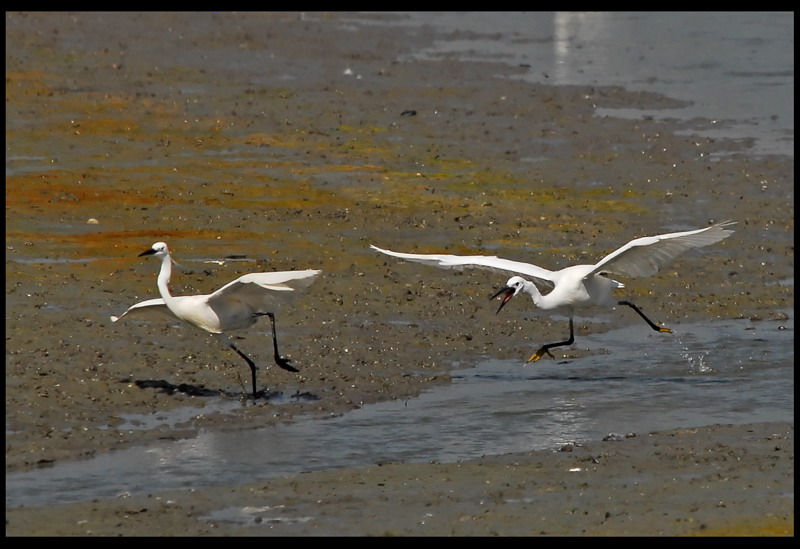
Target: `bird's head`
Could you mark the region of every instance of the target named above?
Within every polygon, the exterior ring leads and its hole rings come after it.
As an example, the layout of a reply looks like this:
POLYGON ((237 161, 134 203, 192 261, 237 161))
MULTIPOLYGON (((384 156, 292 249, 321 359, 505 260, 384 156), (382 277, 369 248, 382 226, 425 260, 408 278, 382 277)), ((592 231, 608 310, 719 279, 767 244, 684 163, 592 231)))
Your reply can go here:
POLYGON ((514 276, 509 279, 504 287, 500 288, 496 293, 492 295, 491 299, 495 299, 502 294, 504 294, 501 300, 501 303, 496 313, 499 313, 500 311, 510 299, 518 294, 523 288, 525 281, 522 277, 514 276))
POLYGON ((151 248, 139 254, 139 257, 153 255, 161 260, 164 257, 169 255, 167 244, 163 242, 155 242, 151 248))

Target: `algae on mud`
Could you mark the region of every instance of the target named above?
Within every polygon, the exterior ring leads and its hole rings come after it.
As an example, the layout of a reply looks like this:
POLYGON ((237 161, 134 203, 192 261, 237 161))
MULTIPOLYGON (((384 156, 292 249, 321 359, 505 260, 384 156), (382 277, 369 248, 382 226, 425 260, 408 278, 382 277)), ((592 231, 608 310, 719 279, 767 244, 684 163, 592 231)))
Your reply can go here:
MULTIPOLYGON (((410 269, 369 253, 368 244, 419 252, 488 253, 530 261, 552 268, 601 257, 622 241, 674 227, 691 228, 728 218, 738 221, 737 235, 703 258, 685 257, 655 279, 625 281, 631 294, 671 323, 700 318, 777 318, 793 306, 793 157, 748 156, 745 143, 675 133, 681 123, 597 116, 596 105, 656 108, 675 105, 669 98, 614 88, 540 85, 507 78, 526 69, 493 63, 400 60, 412 43, 401 29, 360 27, 357 40, 332 14, 307 22, 293 14, 186 14, 8 13, 6 33, 7 118, 6 235, 6 469, 11 472, 84 457, 164 436, 190 436, 199 429, 246 429, 303 415, 340 414, 369 402, 411 397, 435 383, 449 383, 449 369, 479 356, 516 357, 542 340, 561 336, 562 325, 538 314, 535 334, 524 310, 499 318, 486 306, 486 285, 496 281, 485 273, 464 272, 443 282, 422 269, 410 269), (324 276, 284 318, 282 329, 295 336, 282 351, 302 367, 299 376, 271 368, 264 370, 271 389, 317 394, 320 400, 268 406, 243 406, 233 414, 204 416, 173 432, 122 430, 122 414, 202 405, 202 400, 139 389, 134 379, 162 379, 208 387, 241 388, 239 362, 203 336, 167 328, 117 329, 107 319, 135 300, 153 296, 155 272, 134 255, 157 239, 168 241, 185 267, 173 279, 174 294, 211 291, 211 279, 232 279, 251 270, 323 269, 324 276), (342 60, 359 60, 361 79, 342 77, 342 60), (257 66, 228 62, 232 55, 263 56, 257 66), (231 253, 249 260, 207 264, 231 253)), ((85 512, 150 519, 170 516, 169 508, 137 514, 115 500, 85 512)), ((270 351, 261 334, 246 334, 256 362, 268 365, 270 351)), ((605 325, 587 324, 579 329, 597 332, 637 320, 616 316, 605 325)), ((189 510, 173 531, 165 525, 162 533, 195 532, 189 510)), ((412 42, 417 47, 436 38, 433 29, 417 29, 412 42)), ((37 533, 36 521, 14 530, 18 536, 37 533)), ((115 533, 138 532, 126 519, 115 533)), ((754 513, 764 517, 769 505, 754 502, 754 513)), ((590 352, 576 345, 570 357, 590 352)))

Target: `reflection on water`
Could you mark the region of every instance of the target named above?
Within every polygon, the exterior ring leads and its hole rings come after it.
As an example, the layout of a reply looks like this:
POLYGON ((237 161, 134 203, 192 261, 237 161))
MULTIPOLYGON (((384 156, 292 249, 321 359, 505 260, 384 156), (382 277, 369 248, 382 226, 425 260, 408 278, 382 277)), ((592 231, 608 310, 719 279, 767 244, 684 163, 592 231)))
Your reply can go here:
MULTIPOLYGON (((516 361, 487 361, 474 368, 456 372, 451 386, 439 387, 413 400, 371 405, 341 417, 236 433, 204 433, 191 440, 167 441, 25 473, 6 474, 7 506, 38 505, 213 484, 240 484, 260 478, 386 462, 456 461, 491 454, 557 448, 563 442, 599 439, 611 432, 620 434, 719 423, 793 420, 793 320, 780 330, 777 323, 740 320, 678 326, 674 337, 662 337, 641 326, 580 338, 579 345, 611 351, 562 363, 548 360, 527 367, 516 361)), ((693 13, 538 14, 409 12, 401 16, 411 26, 431 25, 450 31, 430 47, 412 53, 420 59, 455 58, 505 62, 530 69, 521 77, 549 84, 623 85, 628 89, 653 91, 692 103, 662 114, 687 120, 696 117, 719 119, 727 137, 755 137, 762 144, 751 151, 793 155, 793 47, 793 19, 783 14, 723 13, 697 15, 693 13), (709 25, 712 17, 725 25, 709 25)), ((103 158, 103 167, 159 166, 176 158, 196 158, 191 148, 164 161, 160 156, 131 158, 116 151, 117 144, 104 140, 100 149, 58 154, 60 171, 82 173, 88 159, 103 158)), ((177 425, 199 413, 195 408, 126 418, 128 428, 177 425)), ((52 169, 47 155, 11 154, 7 159, 7 176, 52 169)), ((209 71, 218 66, 251 59, 237 51, 212 58, 201 47, 188 62, 209 71)), ((37 229, 61 235, 84 235, 86 225, 41 217, 37 229)), ((599 106, 596 114, 640 117, 659 113, 599 106)), ((74 259, 18 259, 6 260, 69 264, 110 259, 101 257, 74 259)), ((235 146, 215 153, 232 161, 251 159, 235 146)), ((259 85, 260 65, 238 72, 259 85)), ((345 172, 325 175, 330 185, 339 178, 352 184, 345 172)), ((221 400, 205 409, 205 413, 238 403, 221 400)), ((369 16, 349 14, 336 16, 366 24, 369 16)), ((11 117, 12 125, 29 123, 28 117, 11 117)), ((184 93, 199 91, 184 81, 184 93)), ((549 146, 562 144, 548 135, 549 146)), ((291 204, 293 193, 279 199, 291 204)), ((210 24, 205 16, 192 22, 210 24)), ((776 282, 793 286, 793 280, 776 282)))
POLYGON ((756 138, 751 153, 794 155, 794 65, 793 44, 794 20, 788 13, 742 12, 533 12, 510 14, 506 12, 412 12, 404 15, 411 24, 424 24, 451 31, 452 35, 414 54, 421 59, 439 59, 454 56, 462 60, 499 61, 530 69, 519 77, 529 81, 557 85, 620 85, 631 91, 656 92, 683 103, 678 108, 661 110, 618 109, 598 105, 597 113, 601 116, 673 118, 688 121, 695 119, 714 120, 715 128, 693 127, 686 133, 722 139, 756 138))
POLYGON ((369 405, 339 417, 322 420, 306 420, 249 431, 221 433, 206 432, 193 439, 159 443, 105 454, 87 461, 58 464, 53 468, 6 475, 7 506, 31 506, 219 484, 239 485, 260 479, 311 471, 363 466, 384 462, 451 462, 488 455, 556 448, 565 442, 597 440, 611 433, 624 434, 712 424, 734 424, 794 420, 793 320, 778 321, 731 320, 674 326, 673 337, 663 337, 640 325, 582 338, 581 344, 593 350, 610 349, 609 353, 560 362, 549 360, 526 366, 519 361, 488 360, 473 368, 455 371, 452 385, 435 388, 415 399, 369 405))

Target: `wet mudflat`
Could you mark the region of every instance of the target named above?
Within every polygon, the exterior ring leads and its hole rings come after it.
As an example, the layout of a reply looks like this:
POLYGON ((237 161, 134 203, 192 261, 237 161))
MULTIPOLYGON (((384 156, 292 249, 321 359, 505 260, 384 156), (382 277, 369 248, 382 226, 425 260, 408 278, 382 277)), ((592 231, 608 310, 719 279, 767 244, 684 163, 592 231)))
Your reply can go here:
MULTIPOLYGON (((506 277, 480 272, 450 273, 388 260, 367 250, 370 243, 404 251, 495 254, 555 268, 600 257, 633 237, 701 226, 713 220, 737 219, 736 235, 701 256, 684 257, 654 279, 625 281, 629 296, 670 325, 708 317, 779 321, 793 305, 793 157, 747 155, 747 143, 678 135, 679 123, 597 117, 594 105, 674 106, 672 99, 618 88, 550 87, 501 78, 526 68, 481 63, 401 61, 408 34, 337 24, 336 15, 307 22, 295 14, 265 14, 256 18, 202 14, 188 24, 177 14, 7 14, 6 471, 30 469, 165 437, 190 437, 200 429, 246 429, 299 417, 339 415, 370 402, 413 397, 431 385, 449 383, 452 369, 483 357, 516 358, 563 334, 564 324, 521 306, 497 316, 486 298, 506 277), (248 395, 249 373, 240 359, 203 334, 169 327, 112 325, 107 317, 154 295, 157 266, 135 257, 157 239, 169 242, 183 267, 172 277, 174 294, 206 292, 249 271, 320 268, 324 277, 279 315, 283 351, 301 367, 299 376, 273 367, 267 329, 242 334, 241 345, 263 366, 259 378, 281 395, 313 395, 275 404, 246 402, 232 412, 208 414, 170 429, 124 429, 125 414, 205 406, 205 398, 140 388, 135 381, 156 379, 248 395)), ((344 499, 325 512, 354 520, 337 530, 327 525, 281 532, 219 526, 211 503, 201 516, 181 504, 129 506, 125 500, 52 507, 46 527, 35 509, 7 507, 7 533, 14 535, 103 533, 93 518, 112 512, 118 521, 99 520, 115 534, 365 534, 614 533, 615 529, 536 528, 528 516, 475 522, 475 530, 458 530, 450 519, 433 533, 409 524, 361 527, 344 499), (155 512, 164 531, 144 533, 136 523, 151 524, 155 512)), ((696 533, 745 524, 749 532, 781 534, 793 524, 793 505, 773 496, 792 489, 779 486, 745 508, 734 505, 692 511, 684 528, 658 530, 663 511, 656 503, 638 533, 696 533)), ((765 425, 681 432, 672 456, 693 456, 696 446, 716 436, 736 455, 781 447, 750 468, 774 470, 779 479, 793 460, 791 439, 794 426, 765 425)), ((359 485, 381 487, 444 471, 459 483, 452 497, 466 501, 473 477, 458 473, 479 465, 397 466, 392 477, 359 485)), ((354 489, 362 470, 268 482, 279 494, 294 481, 322 487, 326 479, 339 479, 335 492, 354 489)), ((651 447, 624 442, 648 468, 668 476, 673 458, 648 458, 651 447)), ((603 324, 582 322, 578 334, 602 331, 637 321, 612 311, 603 324)), ((688 490, 669 509, 696 509, 688 490)), ((581 358, 592 353, 578 344, 558 357, 581 358)), ((411 33, 417 45, 433 38, 424 27, 411 33)), ((507 507, 507 498, 494 497, 494 510, 507 507)), ((506 458, 486 459, 502 471, 506 458)), ((631 517, 644 510, 630 501, 631 517)), ((368 503, 382 496, 360 494, 368 503)))

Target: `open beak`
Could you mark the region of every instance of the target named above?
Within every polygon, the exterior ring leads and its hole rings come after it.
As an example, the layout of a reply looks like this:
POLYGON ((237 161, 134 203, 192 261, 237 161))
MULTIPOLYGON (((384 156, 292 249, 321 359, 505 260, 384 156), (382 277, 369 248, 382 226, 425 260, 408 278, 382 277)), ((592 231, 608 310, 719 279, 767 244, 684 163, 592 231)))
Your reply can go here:
POLYGON ((515 294, 515 288, 507 286, 505 286, 492 295, 491 299, 495 299, 502 294, 505 293, 501 303, 496 313, 497 315, 505 305, 515 294))

